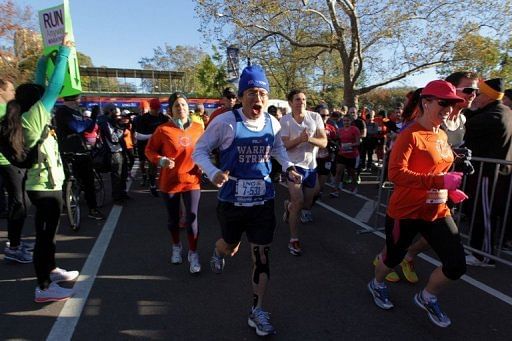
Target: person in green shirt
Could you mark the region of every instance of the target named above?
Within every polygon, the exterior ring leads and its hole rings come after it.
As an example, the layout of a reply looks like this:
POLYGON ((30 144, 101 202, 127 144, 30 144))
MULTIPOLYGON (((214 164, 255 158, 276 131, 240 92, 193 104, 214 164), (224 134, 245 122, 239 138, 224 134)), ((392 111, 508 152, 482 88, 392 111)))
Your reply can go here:
POLYGON ((73 43, 65 38, 56 55, 55 68, 50 78, 47 88, 43 86, 45 82, 44 76, 46 69, 48 57, 42 57, 38 62, 36 74, 36 82, 23 84, 17 87, 15 93, 15 99, 7 103, 6 118, 11 126, 10 144, 14 152, 21 153, 23 148, 29 149, 38 144, 39 157, 36 163, 27 170, 26 189, 31 202, 36 208, 35 220, 36 240, 33 259, 38 285, 35 290, 35 302, 62 301, 72 296, 74 290, 61 287, 56 283, 76 279, 79 275, 78 271, 68 271, 58 268, 55 261, 55 237, 63 204, 62 199, 62 187, 64 180, 64 172, 55 132, 50 128, 51 118, 51 111, 55 104, 62 87, 67 66, 67 60, 73 43))

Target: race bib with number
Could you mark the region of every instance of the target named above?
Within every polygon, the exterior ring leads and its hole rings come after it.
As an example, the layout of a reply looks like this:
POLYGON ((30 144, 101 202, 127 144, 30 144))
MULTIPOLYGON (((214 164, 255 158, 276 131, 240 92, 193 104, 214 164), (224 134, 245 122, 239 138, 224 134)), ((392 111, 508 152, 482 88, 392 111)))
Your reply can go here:
POLYGON ((327 170, 331 170, 331 162, 327 161, 329 162, 325 162, 325 169, 327 170))
POLYGON ((353 147, 352 149, 352 143, 342 143, 341 146, 341 150, 344 151, 352 151, 353 147))
POLYGON ((238 179, 236 186, 236 196, 243 197, 259 197, 265 195, 266 191, 266 184, 264 180, 256 180, 238 179))

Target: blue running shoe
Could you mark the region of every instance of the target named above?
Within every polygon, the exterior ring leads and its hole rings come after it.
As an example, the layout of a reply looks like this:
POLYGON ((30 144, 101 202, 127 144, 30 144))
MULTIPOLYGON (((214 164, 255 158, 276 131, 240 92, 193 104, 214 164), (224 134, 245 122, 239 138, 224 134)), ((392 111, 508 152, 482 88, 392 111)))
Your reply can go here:
POLYGON ((394 307, 393 303, 389 300, 389 295, 387 286, 385 284, 381 287, 376 287, 373 280, 371 280, 368 284, 368 288, 373 297, 374 301, 375 304, 382 309, 387 310, 388 310, 394 307))
POLYGON ((260 336, 264 336, 276 334, 276 330, 275 329, 270 322, 270 314, 264 311, 260 308, 255 308, 250 312, 248 319, 248 325, 251 327, 256 329, 256 333, 260 336))
POLYGON ((12 250, 9 246, 4 249, 4 259, 7 260, 11 261, 25 264, 26 263, 32 263, 33 259, 32 253, 28 251, 24 248, 21 246, 19 246, 13 249, 12 250))
POLYGON ((438 303, 437 299, 425 300, 420 292, 414 296, 414 301, 418 306, 427 311, 429 317, 432 322, 438 326, 443 328, 448 327, 451 323, 451 321, 445 313, 441 309, 438 303))

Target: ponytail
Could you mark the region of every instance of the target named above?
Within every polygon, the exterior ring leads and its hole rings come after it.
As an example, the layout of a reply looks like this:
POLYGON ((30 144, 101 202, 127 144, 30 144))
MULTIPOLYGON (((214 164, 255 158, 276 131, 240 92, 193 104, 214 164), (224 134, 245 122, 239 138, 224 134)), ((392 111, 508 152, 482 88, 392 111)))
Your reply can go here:
POLYGON ((22 111, 21 110, 21 106, 16 100, 12 100, 7 103, 5 118, 0 122, 0 143, 4 144, 5 147, 10 149, 13 155, 17 158, 22 158, 25 152, 24 145, 24 139, 21 118, 22 111))

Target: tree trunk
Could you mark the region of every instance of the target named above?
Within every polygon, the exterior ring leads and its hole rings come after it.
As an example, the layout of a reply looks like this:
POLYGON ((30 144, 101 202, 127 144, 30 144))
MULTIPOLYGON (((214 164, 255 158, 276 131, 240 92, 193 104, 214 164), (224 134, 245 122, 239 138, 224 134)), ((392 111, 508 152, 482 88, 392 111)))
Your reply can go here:
POLYGON ((358 103, 358 97, 355 92, 354 88, 351 82, 348 77, 345 77, 344 80, 344 90, 343 88, 344 94, 344 105, 350 108, 351 107, 357 107, 358 103))

